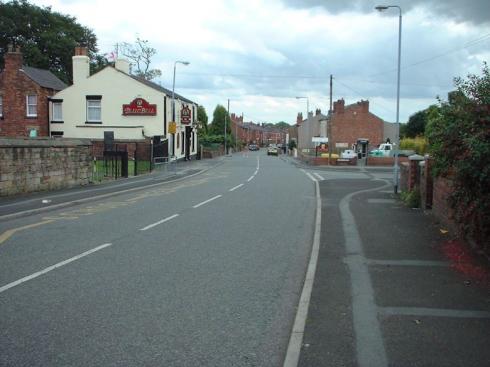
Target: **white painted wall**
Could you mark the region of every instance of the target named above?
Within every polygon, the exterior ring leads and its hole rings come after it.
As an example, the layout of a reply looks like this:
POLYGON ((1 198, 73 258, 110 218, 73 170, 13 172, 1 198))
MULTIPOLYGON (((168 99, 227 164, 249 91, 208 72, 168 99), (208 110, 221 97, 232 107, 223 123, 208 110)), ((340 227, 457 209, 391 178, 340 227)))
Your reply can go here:
MULTIPOLYGON (((148 137, 164 135, 164 97, 167 96, 167 124, 172 120, 171 96, 148 86, 132 78, 123 72, 111 67, 106 68, 88 78, 77 78, 75 84, 54 95, 52 99, 62 99, 62 112, 64 124, 50 123, 50 131, 63 131, 63 138, 77 138, 104 139, 104 131, 113 131, 115 139, 139 140, 148 137), (145 99, 148 103, 156 105, 157 111, 156 116, 124 116, 122 112, 123 104, 128 104, 138 97, 145 99), (101 95, 101 116, 102 124, 87 123, 86 100, 87 95, 101 95)), ((176 111, 177 133, 185 130, 185 125, 180 125, 180 111, 182 106, 181 101, 176 100, 176 111)), ((180 146, 175 151, 178 158, 182 157, 180 146)), ((198 148, 194 145, 191 154, 195 154, 198 148)), ((197 104, 194 109, 197 114, 197 104)), ((192 104, 188 106, 192 109, 192 104)))

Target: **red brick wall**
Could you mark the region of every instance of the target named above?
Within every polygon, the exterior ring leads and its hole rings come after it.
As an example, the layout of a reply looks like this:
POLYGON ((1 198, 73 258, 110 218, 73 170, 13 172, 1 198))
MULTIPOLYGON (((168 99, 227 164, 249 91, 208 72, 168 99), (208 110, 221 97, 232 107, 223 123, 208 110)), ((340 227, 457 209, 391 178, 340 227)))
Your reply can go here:
POLYGON ((334 112, 332 116, 331 129, 331 137, 335 147, 335 143, 348 143, 349 147, 356 143, 359 138, 367 138, 371 147, 377 146, 383 142, 384 132, 384 127, 383 120, 369 112, 369 101, 362 101, 355 104, 343 107, 343 99, 335 103, 334 112))
POLYGON ((3 98, 3 119, 0 120, 0 136, 15 137, 24 137, 29 136, 29 129, 36 128, 38 131, 38 136, 49 136, 48 111, 48 96, 52 96, 55 92, 41 87, 26 76, 23 72, 18 70, 22 67, 22 55, 17 52, 13 53, 7 53, 5 56, 5 69, 0 75, 0 93, 3 98), (26 108, 26 95, 33 94, 37 95, 37 117, 33 118, 28 118, 26 108))
POLYGON ((439 177, 433 179, 433 192, 432 209, 435 216, 445 225, 449 228, 454 226, 453 217, 453 210, 449 207, 448 203, 448 199, 452 191, 452 182, 450 179, 439 177))
MULTIPOLYGON (((393 166, 394 164, 394 158, 392 157, 380 157, 370 156, 368 157, 367 158, 367 165, 370 166, 393 166)), ((399 157, 399 164, 403 163, 404 162, 408 162, 408 158, 406 157, 399 157)))
POLYGON ((419 187, 420 185, 421 204, 421 208, 428 209, 432 208, 433 196, 433 180, 431 172, 431 168, 432 162, 430 159, 426 159, 420 173, 420 180, 419 187))
POLYGON ((399 186, 400 192, 408 191, 409 170, 409 166, 408 162, 404 162, 400 164, 400 179, 399 186))

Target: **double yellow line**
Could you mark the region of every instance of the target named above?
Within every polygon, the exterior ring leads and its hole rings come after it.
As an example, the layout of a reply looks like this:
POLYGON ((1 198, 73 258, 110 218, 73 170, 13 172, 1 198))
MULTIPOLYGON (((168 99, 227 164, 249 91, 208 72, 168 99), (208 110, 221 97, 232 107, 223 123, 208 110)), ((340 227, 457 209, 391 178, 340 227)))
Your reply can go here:
POLYGON ((6 231, 0 235, 0 244, 1 244, 10 238, 15 233, 23 230, 32 228, 36 227, 53 222, 55 220, 45 220, 40 222, 39 222, 11 229, 10 229, 6 231))

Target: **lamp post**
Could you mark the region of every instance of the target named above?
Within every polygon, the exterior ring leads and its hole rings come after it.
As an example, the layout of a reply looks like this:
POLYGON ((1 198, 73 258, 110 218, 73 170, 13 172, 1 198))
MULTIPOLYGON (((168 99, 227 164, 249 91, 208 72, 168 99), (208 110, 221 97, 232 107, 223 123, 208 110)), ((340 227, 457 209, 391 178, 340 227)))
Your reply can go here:
POLYGON ((396 113, 396 135, 395 137, 396 147, 394 165, 394 193, 397 194, 399 182, 398 173, 399 168, 398 163, 400 140, 399 132, 400 134, 399 115, 400 93, 400 86, 401 52, 401 46, 402 24, 402 11, 399 5, 380 5, 375 7, 375 9, 381 12, 390 8, 398 8, 399 12, 398 53, 397 83, 397 90, 396 113))
POLYGON ((299 99, 306 99, 307 105, 307 110, 306 119, 308 120, 307 125, 307 130, 308 136, 306 140, 308 149, 310 148, 310 145, 308 140, 310 139, 310 134, 309 110, 309 98, 306 96, 297 96, 294 98, 299 99))
MULTIPOLYGON (((172 122, 176 123, 175 122, 175 81, 176 73, 176 66, 178 63, 182 64, 186 66, 190 64, 190 62, 186 61, 175 61, 174 64, 173 80, 172 95, 172 122)), ((172 134, 172 156, 176 155, 175 154, 175 134, 172 134)))

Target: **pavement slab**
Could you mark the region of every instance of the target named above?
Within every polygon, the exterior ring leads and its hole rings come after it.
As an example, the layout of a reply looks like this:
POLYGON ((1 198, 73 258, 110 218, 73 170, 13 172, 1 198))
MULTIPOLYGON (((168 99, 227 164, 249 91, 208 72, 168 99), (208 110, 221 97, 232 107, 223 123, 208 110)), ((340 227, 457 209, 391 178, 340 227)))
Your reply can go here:
POLYGON ((387 366, 490 366, 490 353, 487 345, 490 322, 490 291, 485 284, 479 283, 456 271, 452 263, 444 255, 442 248, 449 235, 441 233, 439 225, 430 214, 419 209, 407 208, 390 190, 389 181, 379 180, 380 176, 373 174, 378 180, 362 179, 333 179, 320 182, 322 201, 322 226, 319 257, 300 359, 299 366, 387 366), (386 356, 378 359, 365 353, 366 346, 373 342, 364 326, 373 316, 382 337, 380 349, 386 356), (356 299, 372 299, 374 309, 356 309, 356 299), (372 289, 359 289, 359 274, 365 274, 367 283, 372 289), (360 242, 359 250, 347 244, 354 238, 360 242), (351 218, 353 223, 346 223, 351 218))

